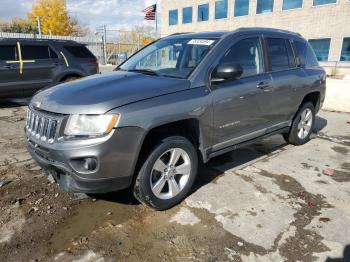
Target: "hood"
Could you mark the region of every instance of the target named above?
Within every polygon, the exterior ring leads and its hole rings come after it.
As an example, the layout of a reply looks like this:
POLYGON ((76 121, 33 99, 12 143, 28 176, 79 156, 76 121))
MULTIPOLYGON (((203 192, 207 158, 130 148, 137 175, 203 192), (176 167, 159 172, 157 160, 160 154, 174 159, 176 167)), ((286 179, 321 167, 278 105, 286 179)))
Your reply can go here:
POLYGON ((190 81, 183 79, 177 79, 154 76, 130 72, 117 71, 108 74, 96 75, 72 82, 58 85, 40 92, 34 96, 31 102, 32 106, 51 112, 65 114, 102 114, 114 108, 122 106, 131 103, 150 98, 180 91, 190 88, 190 81))

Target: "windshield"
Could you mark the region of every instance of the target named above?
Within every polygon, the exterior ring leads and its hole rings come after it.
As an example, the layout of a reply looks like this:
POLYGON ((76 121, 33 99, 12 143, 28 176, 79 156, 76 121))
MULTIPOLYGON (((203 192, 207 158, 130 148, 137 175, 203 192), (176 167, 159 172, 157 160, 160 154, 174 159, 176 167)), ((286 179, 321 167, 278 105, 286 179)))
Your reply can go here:
POLYGON ((153 43, 136 54, 119 67, 119 70, 132 71, 161 76, 179 78, 187 78, 202 60, 213 46, 215 45, 217 39, 198 39, 176 38, 174 39, 164 39, 153 43))

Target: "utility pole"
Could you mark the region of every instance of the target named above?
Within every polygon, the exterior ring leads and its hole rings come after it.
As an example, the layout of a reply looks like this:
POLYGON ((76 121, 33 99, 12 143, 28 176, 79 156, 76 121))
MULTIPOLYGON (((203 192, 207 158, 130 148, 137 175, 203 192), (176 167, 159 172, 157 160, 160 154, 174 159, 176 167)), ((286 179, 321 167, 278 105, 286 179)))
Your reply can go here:
POLYGON ((37 26, 40 40, 42 37, 41 24, 41 20, 39 15, 37 18, 37 26))
POLYGON ((107 40, 106 42, 107 34, 106 25, 104 25, 103 28, 103 49, 104 61, 104 65, 106 65, 108 61, 107 60, 107 40))

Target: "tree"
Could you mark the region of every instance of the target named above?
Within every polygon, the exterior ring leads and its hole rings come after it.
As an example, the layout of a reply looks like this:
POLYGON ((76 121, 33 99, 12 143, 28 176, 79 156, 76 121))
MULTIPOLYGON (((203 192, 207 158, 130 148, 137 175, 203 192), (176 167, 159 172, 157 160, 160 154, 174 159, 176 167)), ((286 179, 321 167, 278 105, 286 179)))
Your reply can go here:
POLYGON ((69 16, 65 0, 38 0, 36 4, 33 4, 32 11, 28 13, 28 17, 30 22, 33 27, 36 27, 37 23, 37 17, 39 16, 41 20, 41 28, 43 34, 50 34, 67 36, 68 35, 81 35, 85 31, 81 25, 80 27, 78 20, 69 16))
POLYGON ((15 18, 10 22, 4 22, 0 23, 0 31, 14 33, 34 33, 37 31, 36 27, 33 27, 29 21, 22 19, 15 18))
POLYGON ((137 44, 137 47, 141 47, 150 43, 157 39, 155 37, 152 33, 152 27, 142 26, 135 26, 129 31, 121 31, 119 38, 120 43, 129 43, 135 47, 137 44))

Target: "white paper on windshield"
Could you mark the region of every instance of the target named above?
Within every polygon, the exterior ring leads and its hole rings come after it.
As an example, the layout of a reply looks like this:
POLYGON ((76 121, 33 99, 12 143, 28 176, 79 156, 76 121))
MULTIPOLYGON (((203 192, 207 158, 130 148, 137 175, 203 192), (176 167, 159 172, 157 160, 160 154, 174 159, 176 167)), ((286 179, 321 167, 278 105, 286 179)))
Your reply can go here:
POLYGON ((203 39, 193 39, 189 41, 188 44, 193 45, 202 45, 209 46, 215 42, 215 40, 203 39))

